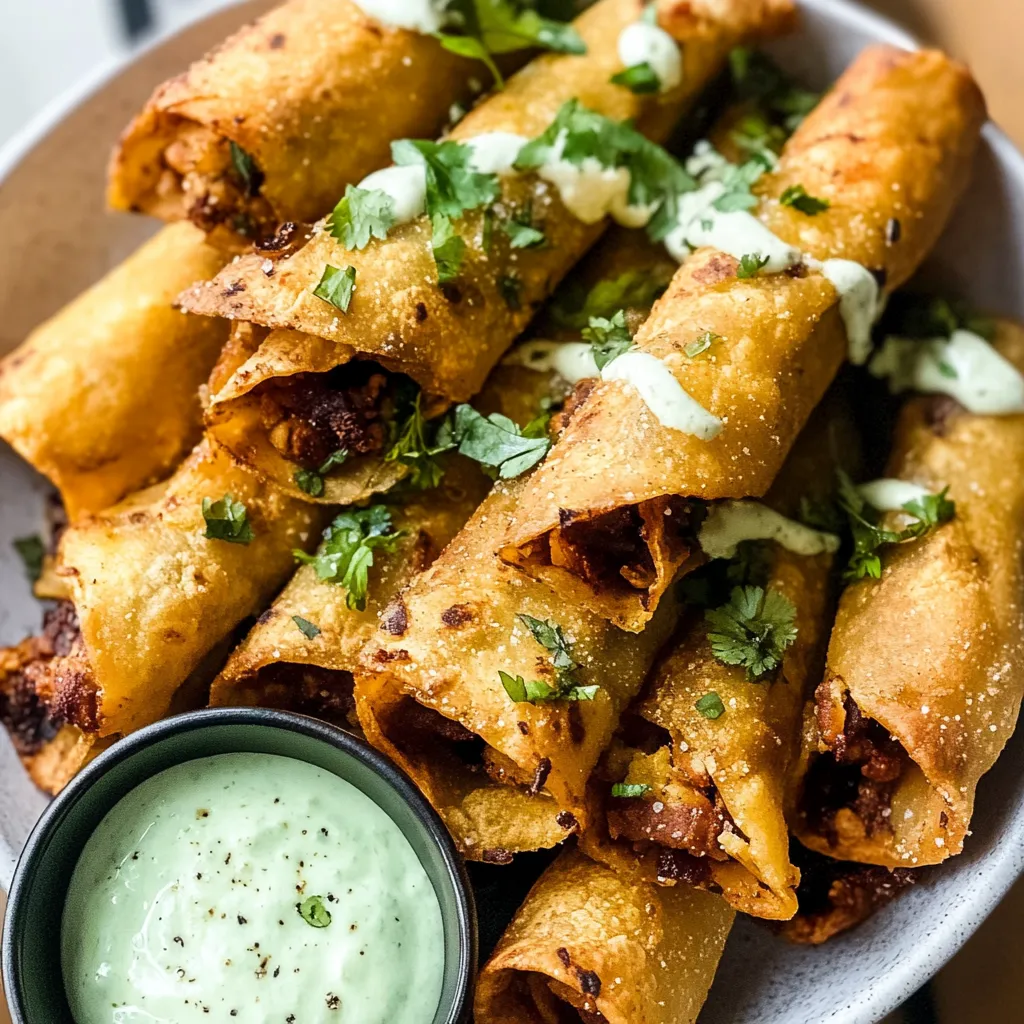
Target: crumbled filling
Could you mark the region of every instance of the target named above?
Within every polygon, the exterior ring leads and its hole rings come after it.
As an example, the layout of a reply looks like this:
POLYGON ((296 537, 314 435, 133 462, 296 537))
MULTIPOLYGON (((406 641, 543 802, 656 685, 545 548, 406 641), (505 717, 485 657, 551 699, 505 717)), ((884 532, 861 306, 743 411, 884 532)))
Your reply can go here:
POLYGON ((382 451, 388 440, 386 413, 389 377, 373 363, 357 361, 339 367, 327 373, 301 373, 267 382, 259 388, 261 420, 271 444, 288 460, 313 469, 324 463, 333 453, 342 448, 354 456, 382 451))
POLYGON ((794 841, 791 850, 791 858, 801 871, 801 881, 797 890, 799 908, 796 917, 780 926, 782 933, 792 941, 804 944, 818 944, 861 923, 892 900, 903 890, 918 880, 916 869, 902 868, 890 869, 883 867, 836 860, 810 851, 794 841))
POLYGON ((277 708, 311 716, 343 727, 358 728, 353 676, 350 672, 326 669, 318 666, 278 662, 260 669, 255 684, 260 706, 277 708))

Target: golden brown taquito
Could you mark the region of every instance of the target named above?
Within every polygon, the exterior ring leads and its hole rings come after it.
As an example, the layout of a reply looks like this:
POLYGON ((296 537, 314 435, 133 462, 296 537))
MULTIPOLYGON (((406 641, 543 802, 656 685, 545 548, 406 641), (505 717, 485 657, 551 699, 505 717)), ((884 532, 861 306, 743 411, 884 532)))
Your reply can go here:
POLYGON ((200 438, 202 414, 198 394, 228 336, 227 323, 216 318, 187 316, 171 307, 182 287, 214 275, 229 258, 189 224, 165 228, 113 271, 38 328, 0 364, 0 436, 58 487, 69 516, 106 508, 129 493, 168 475, 200 438))
POLYGON ((184 72, 161 85, 127 128, 112 158, 108 198, 114 208, 145 212, 166 220, 190 219, 207 231, 219 225, 246 235, 265 235, 282 222, 311 222, 331 211, 346 187, 388 162, 390 140, 406 136, 432 135, 443 127, 452 104, 469 98, 469 79, 481 75, 482 65, 445 50, 433 36, 388 26, 364 13, 352 0, 289 0, 242 29, 184 72), (246 177, 234 166, 232 142, 253 160, 253 172, 246 177))
MULTIPOLYGON (((853 582, 843 593, 829 645, 826 671, 806 720, 802 780, 791 825, 802 844, 833 857, 892 867, 935 864, 961 851, 969 829, 978 780, 991 767, 1014 730, 1024 687, 1024 618, 1021 552, 1024 541, 1024 482, 1011 470, 1024 455, 1024 416, 972 416, 948 397, 918 397, 909 401, 900 414, 886 476, 916 483, 936 494, 948 486, 956 516, 919 540, 883 549, 882 579, 853 582)), ((1003 321, 993 344, 1015 367, 1024 370, 1024 327, 1003 321)))
MULTIPOLYGON (((847 341, 836 288, 817 270, 739 278, 736 258, 705 247, 687 258, 635 341, 639 349, 664 361, 687 393, 724 423, 720 433, 709 442, 661 425, 634 389, 614 380, 594 388, 532 480, 501 549, 503 557, 627 629, 642 629, 679 568, 693 552, 694 538, 665 515, 670 495, 706 500, 760 496, 768 489, 803 423, 846 357, 847 341), (687 356, 686 347, 709 332, 718 338, 710 350, 687 356)), ((932 247, 967 182, 985 114, 982 97, 966 69, 935 51, 906 52, 879 45, 864 51, 786 144, 777 168, 754 188, 760 198, 757 214, 776 236, 817 260, 840 258, 859 262, 882 280, 885 294, 904 282, 932 247), (778 200, 795 183, 832 205, 812 217, 778 200)))
MULTIPOLYGON (((797 911, 796 887, 801 875, 790 861, 786 811, 787 783, 799 751, 803 705, 820 676, 834 608, 833 554, 796 554, 774 541, 748 542, 731 583, 754 586, 782 596, 793 608, 796 639, 786 648, 776 669, 753 681, 743 667, 725 664, 715 656, 703 608, 695 607, 684 616, 678 636, 629 713, 591 785, 595 826, 582 837, 585 851, 634 878, 671 885, 682 882, 718 890, 735 909, 764 918, 789 919, 797 911), (611 786, 619 782, 650 787, 638 797, 612 797, 611 786), (697 706, 708 694, 717 695, 725 712, 710 719, 697 706)), ((810 420, 766 500, 766 505, 791 518, 798 516, 802 501, 821 502, 833 494, 836 467, 854 471, 859 459, 859 440, 844 396, 834 389, 810 420)), ((712 607, 729 600, 730 586, 709 575, 712 607)))
POLYGON ((393 529, 404 533, 394 552, 377 552, 371 572, 364 609, 348 607, 346 589, 340 584, 319 579, 313 565, 302 565, 231 656, 210 689, 211 706, 261 706, 301 712, 345 726, 357 726, 352 677, 360 652, 378 628, 380 615, 393 596, 418 573, 426 569, 455 535, 485 495, 490 484, 477 465, 456 456, 447 461, 445 475, 440 485, 429 491, 390 496, 387 502, 393 529), (319 632, 308 637, 310 625, 319 632), (306 622, 305 628, 296 622, 296 616, 306 622))
POLYGON ((668 888, 632 882, 571 849, 564 851, 534 885, 479 977, 474 1004, 476 1024, 597 1024, 693 1024, 706 998, 734 919, 734 912, 714 896, 683 886, 668 888))
POLYGON ((136 494, 106 511, 82 517, 64 533, 59 546, 58 571, 68 584, 68 597, 49 618, 44 633, 4 656, 7 670, 0 683, 6 697, 5 719, 35 779, 46 789, 69 776, 63 758, 83 761, 94 743, 123 735, 165 715, 178 688, 212 650, 243 619, 260 611, 294 566, 293 549, 313 547, 326 514, 318 508, 290 500, 234 464, 226 454, 202 442, 167 482, 136 494), (204 497, 219 502, 227 492, 244 505, 253 536, 247 544, 207 538, 202 506, 204 497), (64 756, 55 758, 45 747, 55 736, 64 756))
MULTIPOLYGON (((262 255, 244 256, 207 284, 181 296, 186 310, 251 322, 271 329, 245 363, 212 396, 208 421, 212 436, 277 484, 302 496, 293 479, 298 464, 316 465, 331 445, 310 448, 322 407, 341 398, 350 406, 363 407, 387 400, 378 372, 408 374, 427 394, 426 408, 434 410, 477 393, 493 365, 565 274, 602 232, 608 219, 588 224, 570 214, 553 186, 532 173, 501 175, 499 209, 543 224, 546 245, 514 250, 504 230, 485 230, 489 220, 480 209, 457 219, 454 229, 467 246, 458 279, 440 287, 431 249, 431 222, 427 215, 392 229, 385 240, 373 238, 362 250, 346 250, 322 223, 303 246, 269 263, 262 255), (346 313, 313 294, 327 266, 355 269, 355 289, 346 313), (509 301, 509 281, 516 297, 509 301)), ((790 0, 713 0, 662 6, 662 22, 680 41, 686 73, 682 84, 663 94, 639 96, 609 80, 621 67, 616 38, 643 10, 639 0, 600 0, 574 23, 589 49, 583 56, 546 55, 537 59, 463 119, 450 135, 455 142, 497 131, 533 138, 546 131, 565 102, 575 99, 593 111, 617 120, 631 117, 650 140, 664 141, 674 124, 724 62, 729 49, 743 39, 786 27, 793 16, 790 0)), ((319 500, 347 504, 366 495, 367 462, 379 468, 383 437, 352 429, 347 427, 331 444, 351 452, 347 463, 331 475, 319 500)))

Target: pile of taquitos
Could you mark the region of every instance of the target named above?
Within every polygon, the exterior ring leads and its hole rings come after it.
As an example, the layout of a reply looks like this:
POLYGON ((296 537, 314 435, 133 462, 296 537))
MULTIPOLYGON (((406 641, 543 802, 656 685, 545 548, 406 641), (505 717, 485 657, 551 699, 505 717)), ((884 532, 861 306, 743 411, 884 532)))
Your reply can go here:
POLYGON ((819 942, 865 918, 966 842, 976 787, 1013 732, 1023 691, 1019 484, 1003 471, 1010 453, 1024 453, 1024 328, 1000 322, 993 333, 947 304, 910 318, 881 312, 927 257, 968 181, 985 107, 967 71, 939 53, 868 49, 820 101, 743 45, 788 29, 795 14, 787 0, 599 1, 572 24, 545 33, 547 52, 479 98, 480 81, 515 70, 540 37, 491 49, 487 69, 443 44, 450 23, 390 24, 360 4, 289 0, 159 90, 127 130, 111 166, 110 203, 176 221, 0 363, 0 434, 58 487, 69 521, 52 552, 21 544, 46 570, 39 592, 53 599, 42 633, 0 653, 0 714, 36 783, 55 792, 98 750, 181 705, 263 705, 295 710, 358 731, 402 766, 438 810, 466 858, 504 865, 519 853, 566 845, 533 889, 480 975, 477 1021, 692 1022, 703 1003, 736 910, 774 921, 794 941, 819 942), (869 481, 857 421, 891 399, 864 378, 924 394, 902 402, 883 477, 869 481))

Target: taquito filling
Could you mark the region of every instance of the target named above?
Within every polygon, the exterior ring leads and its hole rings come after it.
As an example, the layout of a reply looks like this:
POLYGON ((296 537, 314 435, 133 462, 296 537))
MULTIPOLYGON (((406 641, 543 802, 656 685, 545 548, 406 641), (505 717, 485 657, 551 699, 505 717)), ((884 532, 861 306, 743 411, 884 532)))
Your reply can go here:
POLYGON ((677 758, 670 732, 636 715, 629 715, 622 726, 621 737, 610 750, 603 769, 607 779, 624 779, 629 796, 617 796, 614 789, 605 806, 609 838, 630 843, 634 852, 645 858, 653 858, 658 881, 665 883, 683 882, 706 888, 712 886, 712 862, 730 859, 718 840, 723 833, 741 834, 708 773, 684 756, 677 758))
POLYGON ((354 681, 351 672, 288 662, 276 662, 260 668, 258 672, 238 685, 238 690, 252 706, 273 708, 311 716, 344 728, 359 729, 354 692, 354 681))
POLYGON ((173 140, 162 153, 163 168, 156 186, 157 196, 163 200, 180 200, 183 214, 202 231, 209 232, 222 224, 245 237, 260 238, 274 230, 275 220, 270 204, 260 194, 264 176, 250 156, 242 149, 203 125, 182 120, 173 140))
POLYGON ((811 851, 793 841, 791 858, 801 871, 801 880, 797 890, 799 908, 796 917, 781 926, 781 932, 792 941, 803 944, 818 944, 866 920, 918 879, 913 869, 884 867, 837 860, 811 851))
MULTIPOLYGON (((535 972, 514 971, 509 973, 508 985, 503 995, 504 1010, 513 1018, 538 1024, 600 1024, 608 1019, 597 1009, 595 997, 582 994, 562 983, 545 975, 535 972)), ((565 953, 568 957, 567 951, 560 949, 559 953, 565 953)), ((594 972, 582 972, 592 976, 594 972)))
POLYGON ((820 733, 830 749, 812 759, 804 784, 801 812, 811 829, 826 838, 831 845, 837 845, 841 833, 853 832, 870 837, 879 833, 892 833, 891 813, 892 797, 911 759, 902 744, 879 723, 863 715, 853 698, 847 694, 840 711, 833 701, 830 681, 826 679, 816 690, 816 712, 820 733))
POLYGON ((95 731, 98 721, 97 694, 84 646, 74 605, 66 599, 45 612, 41 634, 23 641, 19 646, 0 652, 0 719, 10 734, 18 753, 23 756, 31 756, 53 739, 63 724, 71 723, 87 731, 95 731))

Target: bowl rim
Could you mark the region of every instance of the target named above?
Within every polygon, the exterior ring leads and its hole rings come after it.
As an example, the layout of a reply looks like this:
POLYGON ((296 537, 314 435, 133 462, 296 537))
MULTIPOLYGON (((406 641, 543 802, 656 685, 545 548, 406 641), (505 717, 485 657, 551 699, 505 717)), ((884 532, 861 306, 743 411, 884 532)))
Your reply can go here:
MULTIPOLYGON (((23 910, 36 863, 59 833, 71 810, 109 770, 131 759, 152 745, 213 727, 246 726, 296 733, 331 746, 365 765, 404 801, 441 857, 454 897, 459 943, 456 983, 445 1024, 465 1019, 474 987, 478 953, 478 929, 475 902, 465 864, 440 816, 401 768, 354 733, 307 715, 259 707, 207 707, 164 718, 119 740, 84 767, 48 805, 34 826, 19 857, 9 893, 0 949, 3 984, 14 1024, 36 1024, 27 1018, 20 983, 19 958, 15 953, 15 940, 30 923, 24 920, 23 910)), ((132 783, 132 789, 160 772, 145 775, 132 783)), ((177 764, 197 759, 186 754, 177 764)))

